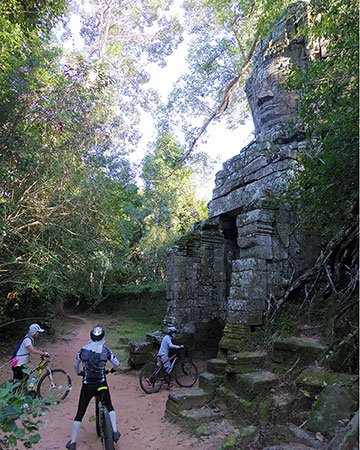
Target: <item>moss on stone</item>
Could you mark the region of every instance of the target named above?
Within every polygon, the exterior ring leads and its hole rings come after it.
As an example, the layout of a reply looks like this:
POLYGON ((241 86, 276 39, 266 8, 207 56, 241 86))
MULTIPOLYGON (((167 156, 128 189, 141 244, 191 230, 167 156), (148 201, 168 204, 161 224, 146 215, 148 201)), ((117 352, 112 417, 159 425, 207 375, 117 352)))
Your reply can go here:
MULTIPOLYGON (((354 382, 354 376, 349 374, 343 373, 329 372, 325 370, 314 367, 310 367, 305 370, 297 377, 296 381, 296 385, 301 388, 305 389, 314 395, 320 392, 324 387, 329 386, 335 386, 340 385, 347 384, 351 386, 354 382)), ((357 378, 355 376, 355 381, 357 378)))
POLYGON ((240 447, 240 440, 241 436, 239 432, 226 436, 223 440, 221 446, 221 450, 238 450, 240 447))
POLYGON ((252 402, 250 402, 240 397, 230 390, 224 387, 221 387, 216 390, 217 397, 223 402, 228 409, 229 413, 234 419, 237 422, 246 425, 250 425, 256 421, 256 414, 258 405, 252 402))
POLYGON ((259 410, 259 423, 261 427, 265 427, 266 425, 270 423, 271 417, 271 407, 273 403, 273 401, 271 397, 260 403, 259 410))
POLYGON ((315 431, 326 432, 336 427, 341 421, 350 419, 352 415, 358 408, 358 397, 354 392, 349 389, 341 388, 334 386, 328 386, 319 394, 318 398, 309 415, 307 426, 310 430, 315 431))
POLYGON ((248 348, 249 344, 248 341, 238 339, 234 339, 224 336, 223 336, 219 343, 219 348, 239 352, 248 348))

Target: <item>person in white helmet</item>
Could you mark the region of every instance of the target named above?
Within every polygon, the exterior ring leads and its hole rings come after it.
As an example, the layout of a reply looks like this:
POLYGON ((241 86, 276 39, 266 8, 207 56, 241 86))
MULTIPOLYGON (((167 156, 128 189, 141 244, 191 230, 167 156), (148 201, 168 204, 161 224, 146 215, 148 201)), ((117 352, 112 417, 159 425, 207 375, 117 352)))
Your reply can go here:
POLYGON ((34 347, 34 341, 39 335, 39 333, 43 333, 45 331, 38 324, 34 323, 29 326, 28 332, 22 341, 14 354, 11 364, 13 373, 13 378, 17 380, 22 380, 28 377, 23 371, 30 359, 30 354, 46 356, 50 356, 48 352, 39 350, 34 347))
MULTIPOLYGON (((78 375, 83 375, 83 382, 79 400, 78 409, 72 427, 71 439, 67 442, 66 447, 69 450, 76 450, 76 441, 78 433, 80 429, 82 420, 91 399, 96 395, 98 388, 104 386, 108 387, 105 374, 105 368, 107 361, 110 361, 114 370, 118 370, 120 363, 109 348, 105 346, 104 331, 99 325, 91 330, 89 343, 81 348, 76 357, 74 364, 75 370, 78 375), (79 367, 81 362, 83 370, 79 367)), ((105 390, 105 403, 108 410, 113 430, 113 439, 116 443, 120 437, 120 433, 117 429, 116 420, 116 414, 112 404, 109 389, 105 390)))
MULTIPOLYGON (((168 328, 168 334, 163 337, 158 354, 159 355, 163 363, 168 374, 171 365, 169 359, 169 349, 180 349, 185 347, 183 345, 179 345, 173 344, 172 339, 174 339, 176 335, 177 329, 173 326, 168 328)), ((165 381, 171 388, 172 384, 170 379, 170 375, 165 376, 165 381)))

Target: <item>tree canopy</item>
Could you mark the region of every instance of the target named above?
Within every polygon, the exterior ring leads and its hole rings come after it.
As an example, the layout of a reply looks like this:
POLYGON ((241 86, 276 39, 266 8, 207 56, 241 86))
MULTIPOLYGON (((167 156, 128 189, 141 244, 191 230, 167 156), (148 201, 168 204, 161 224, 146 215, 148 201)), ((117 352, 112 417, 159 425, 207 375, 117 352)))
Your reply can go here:
MULTIPOLYGON (((3 322, 14 317, 46 310, 55 300, 84 302, 89 305, 106 295, 118 286, 164 279, 164 264, 167 246, 190 229, 192 223, 207 216, 205 202, 196 196, 194 179, 205 172, 210 162, 208 156, 192 151, 210 122, 224 117, 228 126, 234 128, 248 114, 243 88, 257 44, 273 26, 290 1, 187 0, 182 4, 183 18, 177 16, 170 0, 89 1, 84 9, 79 2, 4 0, 0 7, 0 244, 0 316, 3 322), (167 102, 163 104, 158 93, 147 86, 150 76, 149 64, 165 65, 168 57, 184 39, 188 44, 188 72, 177 80, 167 102), (84 47, 81 51, 64 51, 51 33, 58 21, 64 22, 65 36, 71 32, 67 24, 70 13, 81 15, 84 47), (151 114, 157 125, 158 137, 149 147, 140 167, 132 167, 128 155, 139 146, 141 131, 141 110, 151 114)), ((302 170, 298 173, 290 190, 293 206, 307 213, 307 224, 322 229, 327 239, 346 223, 354 223, 358 196, 357 172, 358 124, 358 2, 354 0, 321 0, 309 4, 309 28, 303 31, 314 45, 321 41, 326 52, 310 62, 305 71, 294 67, 287 74, 287 88, 300 91, 300 127, 312 144, 301 160, 302 170)))

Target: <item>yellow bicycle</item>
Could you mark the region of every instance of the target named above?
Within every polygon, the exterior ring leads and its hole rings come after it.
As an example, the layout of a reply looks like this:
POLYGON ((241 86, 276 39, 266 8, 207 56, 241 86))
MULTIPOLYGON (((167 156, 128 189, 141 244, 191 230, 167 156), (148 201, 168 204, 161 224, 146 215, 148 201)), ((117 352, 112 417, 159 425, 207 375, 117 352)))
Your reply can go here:
POLYGON ((18 390, 22 389, 24 395, 29 395, 33 397, 38 397, 44 399, 46 405, 54 405, 59 403, 65 399, 72 388, 71 379, 68 373, 61 369, 53 369, 49 367, 49 356, 46 357, 42 356, 40 361, 23 380, 20 381, 13 379, 9 381, 15 384, 15 389, 18 390))

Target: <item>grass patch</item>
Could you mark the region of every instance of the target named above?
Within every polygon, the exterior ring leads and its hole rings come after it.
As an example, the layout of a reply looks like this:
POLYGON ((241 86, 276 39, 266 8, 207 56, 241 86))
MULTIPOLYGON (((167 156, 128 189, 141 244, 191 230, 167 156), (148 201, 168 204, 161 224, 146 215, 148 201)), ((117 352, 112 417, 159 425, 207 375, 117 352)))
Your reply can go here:
POLYGON ((121 363, 128 360, 129 356, 128 347, 130 342, 135 342, 145 338, 147 333, 160 330, 162 326, 162 321, 166 311, 166 300, 163 298, 146 297, 142 296, 140 300, 138 297, 128 298, 124 299, 119 305, 118 311, 113 313, 109 324, 105 326, 106 336, 106 345, 110 347, 116 355, 121 363))

